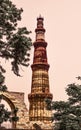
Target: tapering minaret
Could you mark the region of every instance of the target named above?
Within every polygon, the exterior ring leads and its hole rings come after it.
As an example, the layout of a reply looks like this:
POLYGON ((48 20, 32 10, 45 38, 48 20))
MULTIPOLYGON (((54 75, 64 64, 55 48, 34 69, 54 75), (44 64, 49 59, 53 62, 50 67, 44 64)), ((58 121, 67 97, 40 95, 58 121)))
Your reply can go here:
POLYGON ((36 39, 33 45, 34 45, 34 55, 33 64, 31 65, 32 71, 32 79, 31 92, 28 96, 29 102, 30 102, 29 111, 29 117, 30 121, 51 121, 51 111, 47 110, 46 107, 45 99, 48 98, 48 99, 52 99, 52 94, 50 93, 49 80, 48 72, 49 68, 49 65, 47 61, 47 55, 46 51, 47 43, 45 40, 45 35, 44 37, 45 31, 45 30, 43 26, 43 19, 40 15, 38 19, 37 17, 37 28, 35 30, 36 35, 36 39))

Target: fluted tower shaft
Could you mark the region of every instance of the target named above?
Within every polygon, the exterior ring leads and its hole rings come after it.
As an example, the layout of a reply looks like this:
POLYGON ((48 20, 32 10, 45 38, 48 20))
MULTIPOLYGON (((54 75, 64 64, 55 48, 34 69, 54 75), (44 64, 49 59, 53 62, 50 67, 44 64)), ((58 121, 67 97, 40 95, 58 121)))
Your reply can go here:
POLYGON ((41 17, 37 18, 37 28, 35 30, 36 35, 36 39, 33 45, 34 45, 34 53, 33 64, 31 65, 32 71, 32 79, 31 92, 28 96, 30 104, 29 111, 29 119, 32 121, 50 121, 51 119, 51 111, 47 110, 46 109, 45 98, 53 99, 52 98, 52 94, 50 93, 49 80, 48 69, 49 71, 49 65, 47 61, 47 51, 46 53, 47 42, 45 42, 45 30, 43 26, 43 18, 40 16, 41 17))

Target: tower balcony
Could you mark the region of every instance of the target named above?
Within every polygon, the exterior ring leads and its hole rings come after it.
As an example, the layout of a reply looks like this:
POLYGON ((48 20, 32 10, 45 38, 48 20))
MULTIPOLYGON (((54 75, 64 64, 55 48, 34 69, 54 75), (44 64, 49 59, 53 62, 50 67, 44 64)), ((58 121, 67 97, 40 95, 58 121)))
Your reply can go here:
POLYGON ((35 63, 31 65, 32 70, 36 70, 40 69, 47 70, 49 69, 50 65, 46 63, 47 64, 40 62, 42 63, 35 63))
POLYGON ((42 98, 44 99, 47 98, 52 99, 53 97, 54 96, 50 93, 37 93, 39 94, 35 93, 37 94, 31 93, 28 95, 28 98, 29 100, 42 98))
POLYGON ((44 47, 46 48, 47 46, 47 42, 44 41, 44 40, 38 39, 40 40, 35 41, 33 44, 35 48, 37 47, 41 47, 39 46, 44 47))

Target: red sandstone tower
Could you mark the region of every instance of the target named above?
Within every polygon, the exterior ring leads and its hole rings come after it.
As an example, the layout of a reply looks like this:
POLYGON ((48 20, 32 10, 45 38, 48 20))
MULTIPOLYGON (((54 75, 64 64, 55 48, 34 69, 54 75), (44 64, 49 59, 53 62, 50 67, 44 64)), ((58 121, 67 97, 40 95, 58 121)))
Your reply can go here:
POLYGON ((49 65, 47 61, 47 55, 46 51, 47 43, 45 40, 44 33, 45 35, 45 30, 43 26, 43 18, 40 16, 41 17, 37 18, 37 28, 35 30, 36 35, 36 39, 33 45, 34 45, 34 53, 33 64, 31 65, 32 71, 32 79, 31 92, 28 96, 29 102, 30 102, 29 113, 29 117, 30 121, 51 121, 51 111, 47 110, 46 109, 45 99, 47 98, 52 99, 52 94, 50 93, 49 86, 49 77, 48 75, 49 65))

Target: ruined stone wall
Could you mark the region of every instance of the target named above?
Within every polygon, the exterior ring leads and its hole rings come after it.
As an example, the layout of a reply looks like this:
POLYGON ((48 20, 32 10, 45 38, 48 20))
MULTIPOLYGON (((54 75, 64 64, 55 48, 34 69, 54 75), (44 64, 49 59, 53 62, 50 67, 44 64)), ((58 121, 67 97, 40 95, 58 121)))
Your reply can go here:
POLYGON ((13 107, 17 107, 18 108, 18 112, 17 115, 19 118, 19 120, 16 125, 16 128, 20 128, 23 129, 27 128, 27 125, 26 125, 29 119, 28 116, 28 111, 24 102, 24 93, 18 92, 0 92, 0 96, 2 94, 3 95, 3 99, 8 103, 12 110, 15 108, 13 107))

